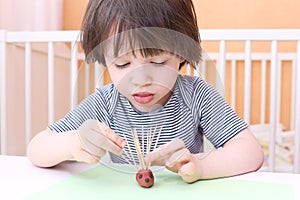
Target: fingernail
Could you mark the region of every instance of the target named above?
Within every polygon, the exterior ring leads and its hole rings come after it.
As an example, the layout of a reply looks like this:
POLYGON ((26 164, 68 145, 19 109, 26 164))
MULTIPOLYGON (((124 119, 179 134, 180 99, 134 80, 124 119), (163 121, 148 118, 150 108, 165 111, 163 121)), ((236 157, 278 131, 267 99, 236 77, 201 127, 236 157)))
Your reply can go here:
POLYGON ((126 142, 123 140, 121 144, 121 147, 125 147, 126 146, 126 142))

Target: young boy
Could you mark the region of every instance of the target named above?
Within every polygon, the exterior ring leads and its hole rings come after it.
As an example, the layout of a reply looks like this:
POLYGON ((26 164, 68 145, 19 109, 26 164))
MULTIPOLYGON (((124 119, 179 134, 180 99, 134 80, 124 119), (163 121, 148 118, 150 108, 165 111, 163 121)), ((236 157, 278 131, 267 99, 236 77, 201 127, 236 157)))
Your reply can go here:
POLYGON ((34 165, 45 167, 49 167, 69 159, 90 163, 98 162, 109 150, 113 162, 126 163, 119 155, 124 151, 128 152, 128 147, 125 147, 125 137, 129 145, 133 143, 131 129, 136 129, 139 134, 144 130, 161 129, 160 137, 156 134, 153 138, 158 139, 158 148, 146 156, 146 160, 154 165, 160 165, 180 175, 184 181, 189 182, 205 179, 232 176, 257 170, 263 163, 263 154, 261 148, 256 139, 247 127, 246 123, 239 118, 219 94, 208 84, 199 77, 178 75, 178 72, 182 66, 189 64, 193 66, 197 65, 201 59, 201 49, 195 10, 191 0, 90 0, 85 15, 82 28, 82 44, 88 62, 96 61, 108 68, 112 83, 97 89, 95 93, 88 97, 62 119, 50 125, 44 130, 36 135, 28 146, 28 156, 34 165), (203 139, 204 135, 216 148, 204 157, 199 156, 203 149, 203 139))

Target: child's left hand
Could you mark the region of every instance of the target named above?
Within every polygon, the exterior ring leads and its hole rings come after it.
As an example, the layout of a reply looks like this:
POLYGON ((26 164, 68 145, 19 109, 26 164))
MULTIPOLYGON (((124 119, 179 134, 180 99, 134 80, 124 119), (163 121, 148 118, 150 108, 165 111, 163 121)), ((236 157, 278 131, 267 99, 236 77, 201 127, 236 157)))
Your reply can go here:
POLYGON ((171 171, 179 174, 185 182, 191 183, 196 181, 200 178, 200 174, 197 166, 199 162, 197 155, 191 154, 189 150, 185 147, 184 142, 180 139, 175 139, 170 142, 161 146, 150 153, 145 157, 146 162, 150 162, 152 166, 153 165, 164 166, 171 171))

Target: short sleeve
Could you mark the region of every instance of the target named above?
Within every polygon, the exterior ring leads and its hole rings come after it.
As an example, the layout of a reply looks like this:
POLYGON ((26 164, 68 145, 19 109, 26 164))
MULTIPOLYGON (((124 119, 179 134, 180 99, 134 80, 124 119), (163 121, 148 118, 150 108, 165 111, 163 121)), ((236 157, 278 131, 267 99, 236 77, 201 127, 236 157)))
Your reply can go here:
POLYGON ((226 102, 224 98, 212 87, 208 84, 203 81, 199 81, 195 86, 195 93, 194 93, 198 110, 198 118, 200 122, 200 126, 206 138, 217 148, 222 146, 229 140, 237 134, 248 126, 234 111, 226 102))

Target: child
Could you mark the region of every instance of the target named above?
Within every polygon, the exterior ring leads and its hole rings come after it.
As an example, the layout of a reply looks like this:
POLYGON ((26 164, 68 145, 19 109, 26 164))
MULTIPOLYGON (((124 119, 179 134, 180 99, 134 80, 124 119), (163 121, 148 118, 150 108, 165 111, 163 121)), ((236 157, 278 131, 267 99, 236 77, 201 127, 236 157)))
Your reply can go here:
POLYGON ((97 89, 95 93, 88 97, 63 118, 36 135, 28 145, 28 156, 32 163, 41 167, 50 167, 69 159, 90 163, 98 162, 109 150, 112 161, 124 163, 123 157, 117 156, 128 150, 125 146, 125 138, 129 143, 133 143, 131 131, 134 127, 140 135, 144 130, 152 130, 158 148, 146 156, 146 160, 154 165, 160 165, 180 175, 185 182, 192 182, 202 179, 210 179, 237 175, 257 170, 263 163, 263 154, 261 148, 254 136, 249 130, 246 123, 239 118, 219 94, 208 84, 198 77, 179 75, 178 72, 182 66, 189 64, 193 66, 197 65, 201 59, 201 50, 197 22, 192 0, 90 0, 85 15, 82 28, 82 45, 88 61, 92 62, 96 61, 108 67, 112 83, 97 89), (215 149, 204 157, 199 156, 203 149, 203 140, 204 135, 214 145, 215 149))

